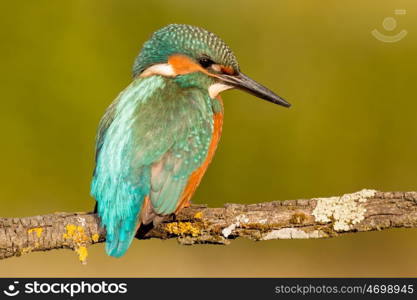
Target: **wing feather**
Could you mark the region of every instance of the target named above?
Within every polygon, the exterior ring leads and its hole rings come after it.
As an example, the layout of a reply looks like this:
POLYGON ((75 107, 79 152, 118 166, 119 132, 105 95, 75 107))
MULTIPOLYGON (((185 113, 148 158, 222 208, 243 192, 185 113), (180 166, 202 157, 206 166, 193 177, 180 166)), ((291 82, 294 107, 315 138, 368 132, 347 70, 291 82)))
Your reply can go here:
POLYGON ((145 197, 149 196, 154 212, 159 215, 173 213, 190 176, 204 161, 209 147, 213 129, 213 113, 209 96, 198 89, 180 90, 177 84, 171 80, 158 76, 146 78, 138 78, 124 90, 109 108, 100 123, 96 148, 96 163, 91 192, 97 201, 98 214, 107 231, 106 251, 112 256, 121 256, 128 248, 135 234, 145 197))

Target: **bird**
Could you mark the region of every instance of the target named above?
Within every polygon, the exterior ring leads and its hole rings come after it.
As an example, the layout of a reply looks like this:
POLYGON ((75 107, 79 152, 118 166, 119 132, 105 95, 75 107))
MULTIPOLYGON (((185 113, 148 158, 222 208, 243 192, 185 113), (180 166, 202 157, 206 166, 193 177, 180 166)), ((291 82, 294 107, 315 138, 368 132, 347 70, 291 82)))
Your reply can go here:
POLYGON ((219 36, 197 26, 179 24, 170 24, 154 32, 144 44, 133 65, 133 80, 108 107, 99 123, 96 140, 95 165, 91 186, 91 195, 96 201, 95 213, 97 211, 102 226, 106 229, 106 251, 109 256, 120 257, 125 254, 140 227, 159 224, 165 216, 176 215, 184 208, 190 206, 190 201, 215 153, 222 132, 223 114, 223 102, 219 93, 229 89, 239 89, 265 100, 286 107, 291 107, 288 102, 273 92, 242 73, 237 60, 233 52, 219 36))

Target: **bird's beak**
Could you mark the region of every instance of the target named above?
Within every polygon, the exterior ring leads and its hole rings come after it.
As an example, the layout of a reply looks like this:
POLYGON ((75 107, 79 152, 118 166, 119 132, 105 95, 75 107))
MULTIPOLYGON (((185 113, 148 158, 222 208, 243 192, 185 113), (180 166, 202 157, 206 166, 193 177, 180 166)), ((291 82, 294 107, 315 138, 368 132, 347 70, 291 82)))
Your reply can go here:
POLYGON ((226 84, 233 87, 247 92, 257 97, 268 101, 277 104, 281 105, 285 107, 289 107, 292 105, 286 101, 267 88, 240 72, 236 75, 231 75, 223 74, 217 77, 226 84))

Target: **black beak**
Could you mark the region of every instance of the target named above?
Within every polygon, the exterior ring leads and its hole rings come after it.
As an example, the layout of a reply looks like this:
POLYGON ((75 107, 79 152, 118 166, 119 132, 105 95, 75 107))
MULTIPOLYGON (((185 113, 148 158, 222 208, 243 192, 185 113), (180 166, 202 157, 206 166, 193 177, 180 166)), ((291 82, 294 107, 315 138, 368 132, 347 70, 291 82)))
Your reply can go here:
POLYGON ((292 105, 286 101, 267 88, 253 80, 241 72, 236 75, 229 75, 223 74, 218 77, 226 84, 247 92, 257 97, 268 101, 277 104, 281 105, 285 107, 289 107, 292 105))

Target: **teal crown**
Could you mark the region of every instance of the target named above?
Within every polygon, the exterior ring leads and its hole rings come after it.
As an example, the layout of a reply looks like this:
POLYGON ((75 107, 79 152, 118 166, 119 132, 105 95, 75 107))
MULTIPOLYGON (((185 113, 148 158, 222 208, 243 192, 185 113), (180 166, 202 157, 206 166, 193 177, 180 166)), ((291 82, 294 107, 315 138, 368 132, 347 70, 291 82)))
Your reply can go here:
POLYGON ((216 35, 201 28, 189 25, 175 24, 171 24, 155 32, 149 40, 144 45, 140 53, 134 62, 133 71, 133 76, 135 77, 147 68, 152 65, 160 63, 166 63, 172 54, 181 54, 186 55, 198 61, 202 58, 209 59, 215 63, 231 67, 238 72, 239 68, 236 58, 231 50, 222 39, 216 35))

